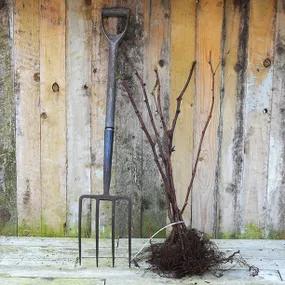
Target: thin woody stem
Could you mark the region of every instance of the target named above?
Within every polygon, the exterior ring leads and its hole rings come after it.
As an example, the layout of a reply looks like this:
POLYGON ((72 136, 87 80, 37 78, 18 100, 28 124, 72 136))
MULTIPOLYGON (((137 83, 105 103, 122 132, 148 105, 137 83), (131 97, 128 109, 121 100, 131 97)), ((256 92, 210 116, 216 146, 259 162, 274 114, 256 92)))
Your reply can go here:
POLYGON ((166 121, 163 114, 162 110, 161 99, 161 85, 158 71, 157 69, 153 70, 155 71, 156 77, 156 81, 158 82, 157 91, 157 96, 156 100, 158 115, 159 113, 160 120, 162 124, 165 135, 169 136, 168 135, 167 126, 166 124, 166 121))
POLYGON ((188 204, 190 193, 192 189, 197 170, 197 168, 204 139, 206 131, 209 125, 210 121, 212 117, 214 107, 215 95, 215 75, 220 63, 219 62, 214 71, 211 59, 211 51, 210 53, 209 60, 208 62, 211 73, 211 95, 212 93, 211 100, 211 104, 209 113, 206 122, 202 131, 199 143, 193 170, 192 174, 185 198, 184 203, 181 210, 181 215, 182 215, 185 209, 188 204))
POLYGON ((170 138, 172 144, 173 135, 175 130, 177 120, 181 111, 181 103, 184 95, 191 80, 194 70, 196 63, 196 61, 194 61, 191 68, 187 79, 179 95, 176 100, 177 102, 176 106, 176 110, 172 123, 170 131, 170 138))
MULTIPOLYGON (((163 150, 163 148, 158 130, 157 129, 154 119, 150 106, 147 93, 145 86, 145 84, 143 81, 143 80, 136 70, 135 74, 137 78, 138 79, 142 89, 144 97, 144 101, 147 109, 151 124, 153 128, 160 155, 161 158, 165 167, 166 167, 167 164, 165 154, 163 150)), ((159 87, 159 84, 158 85, 159 87)))
POLYGON ((141 127, 145 134, 151 147, 154 156, 154 160, 157 166, 162 178, 166 185, 167 183, 167 178, 165 174, 159 161, 159 160, 155 147, 155 143, 152 138, 150 134, 147 129, 143 119, 133 98, 132 93, 132 92, 129 87, 127 82, 126 81, 122 81, 122 85, 127 94, 132 105, 136 115, 140 123, 141 127))

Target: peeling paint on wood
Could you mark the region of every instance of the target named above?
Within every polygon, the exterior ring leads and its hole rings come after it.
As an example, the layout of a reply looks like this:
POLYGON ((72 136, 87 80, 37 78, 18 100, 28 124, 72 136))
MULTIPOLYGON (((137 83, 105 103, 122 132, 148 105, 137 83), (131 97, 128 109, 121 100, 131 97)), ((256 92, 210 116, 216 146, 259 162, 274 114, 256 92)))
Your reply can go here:
POLYGON ((1 1, 0 12, 0 135, 0 215, 0 235, 13 235, 17 234, 17 221, 16 188, 16 176, 15 137, 15 103, 13 91, 13 78, 12 51, 13 29, 13 11, 12 2, 4 0, 6 1, 1 1))

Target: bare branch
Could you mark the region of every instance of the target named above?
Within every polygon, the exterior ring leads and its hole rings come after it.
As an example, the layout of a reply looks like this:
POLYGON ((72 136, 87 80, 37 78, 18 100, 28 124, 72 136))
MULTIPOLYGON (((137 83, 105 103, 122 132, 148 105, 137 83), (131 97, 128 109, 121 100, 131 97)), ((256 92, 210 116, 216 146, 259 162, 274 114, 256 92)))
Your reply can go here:
POLYGON ((123 80, 122 83, 122 85, 124 89, 127 94, 132 105, 136 115, 140 123, 141 127, 145 134, 151 147, 154 156, 154 160, 157 166, 163 180, 167 185, 167 178, 165 174, 159 161, 159 160, 155 147, 155 143, 152 138, 150 134, 147 129, 141 114, 139 111, 137 106, 133 98, 132 92, 129 87, 127 81, 123 80))
POLYGON ((158 71, 157 69, 153 70, 155 71, 156 77, 156 81, 158 82, 157 91, 157 98, 156 98, 158 114, 159 114, 160 120, 162 124, 165 135, 168 136, 168 132, 165 118, 164 117, 162 110, 161 99, 161 85, 158 71))
MULTIPOLYGON (((143 92, 144 97, 144 101, 147 109, 151 124, 153 128, 156 138, 156 140, 158 147, 161 159, 162 159, 164 166, 166 166, 167 162, 166 163, 166 158, 161 141, 161 139, 155 123, 151 108, 149 102, 147 92, 145 87, 145 83, 144 83, 142 78, 136 70, 135 74, 139 82, 143 92)), ((159 84, 158 85, 159 87, 159 84)))
POLYGON ((170 135, 171 145, 172 145, 173 136, 175 129, 178 117, 181 111, 180 106, 181 108, 181 102, 189 84, 193 74, 196 63, 196 61, 194 61, 191 68, 187 79, 179 95, 176 100, 177 101, 176 110, 172 123, 170 131, 170 135))
POLYGON ((219 63, 217 66, 214 71, 211 56, 211 52, 210 52, 208 64, 211 72, 211 94, 212 94, 211 98, 211 102, 210 109, 206 122, 202 131, 199 143, 193 170, 189 185, 187 189, 186 197, 185 198, 184 203, 181 210, 182 215, 185 209, 188 204, 189 196, 192 189, 197 170, 197 168, 204 139, 206 131, 209 125, 210 121, 211 120, 214 107, 215 95, 215 75, 217 70, 219 66, 219 63))

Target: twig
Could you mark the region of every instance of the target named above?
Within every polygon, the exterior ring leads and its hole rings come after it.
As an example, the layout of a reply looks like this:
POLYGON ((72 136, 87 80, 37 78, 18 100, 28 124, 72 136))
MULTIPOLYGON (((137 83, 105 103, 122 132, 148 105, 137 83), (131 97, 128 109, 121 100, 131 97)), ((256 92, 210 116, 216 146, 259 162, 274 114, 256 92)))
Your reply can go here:
MULTIPOLYGON (((156 136, 156 140, 161 158, 165 167, 167 165, 165 153, 164 154, 163 148, 158 130, 157 129, 154 119, 150 106, 147 93, 145 86, 145 83, 144 83, 142 78, 136 70, 135 75, 139 82, 143 92, 144 97, 144 101, 147 109, 151 124, 153 128, 155 136, 156 136)), ((158 89, 159 87, 159 81, 158 83, 158 89)))
POLYGON ((167 185, 167 178, 165 174, 159 161, 159 160, 155 147, 155 143, 152 138, 150 134, 147 129, 143 119, 133 98, 132 92, 129 87, 127 81, 123 80, 122 83, 122 85, 128 96, 132 105, 136 115, 139 120, 141 127, 145 134, 151 147, 154 156, 154 160, 157 166, 163 180, 166 185, 167 185))
POLYGON ((209 125, 210 121, 211 120, 214 107, 215 91, 215 75, 220 63, 220 61, 214 70, 213 68, 211 56, 211 51, 210 53, 209 60, 208 62, 211 73, 211 93, 212 95, 211 100, 211 104, 210 109, 206 122, 202 131, 199 143, 193 170, 192 174, 185 198, 183 206, 181 210, 182 215, 188 203, 189 196, 192 189, 197 170, 197 168, 204 139, 206 131, 209 125))
POLYGON ((176 100, 177 102, 176 106, 176 110, 172 123, 171 128, 169 134, 170 132, 170 137, 171 143, 172 145, 173 136, 175 129, 178 117, 181 111, 180 106, 181 108, 181 103, 184 95, 186 91, 192 77, 196 63, 196 61, 194 61, 191 68, 187 79, 179 95, 176 100))
POLYGON ((161 101, 161 85, 158 71, 159 70, 155 69, 156 80, 158 84, 157 85, 157 97, 155 101, 156 101, 157 109, 160 119, 161 123, 162 124, 165 135, 168 137, 168 132, 165 118, 164 117, 162 110, 161 101))

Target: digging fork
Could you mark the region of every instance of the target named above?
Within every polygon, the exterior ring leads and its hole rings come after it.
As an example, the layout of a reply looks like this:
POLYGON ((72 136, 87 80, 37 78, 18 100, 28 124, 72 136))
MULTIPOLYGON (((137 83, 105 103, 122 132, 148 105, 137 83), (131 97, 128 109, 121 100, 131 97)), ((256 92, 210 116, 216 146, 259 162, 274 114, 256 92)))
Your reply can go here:
POLYGON ((117 52, 119 44, 127 31, 130 11, 126 8, 102 8, 102 29, 104 34, 108 41, 109 45, 108 79, 107 89, 106 110, 105 128, 104 135, 104 153, 103 176, 103 194, 100 195, 88 194, 80 196, 79 201, 78 241, 79 243, 79 264, 81 265, 82 252, 81 247, 81 231, 82 209, 83 199, 92 199, 96 201, 95 225, 96 243, 96 265, 98 268, 99 250, 99 213, 100 201, 112 201, 112 228, 111 232, 112 246, 112 265, 114 268, 115 260, 115 219, 116 215, 115 211, 116 201, 122 200, 127 202, 128 206, 128 248, 129 268, 131 265, 131 230, 132 208, 131 198, 124 196, 110 195, 110 190, 111 174, 113 149, 114 127, 115 106, 116 98, 116 83, 115 76, 117 52), (110 34, 105 28, 103 19, 108 17, 125 18, 125 26, 122 32, 117 34, 110 34))

